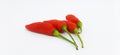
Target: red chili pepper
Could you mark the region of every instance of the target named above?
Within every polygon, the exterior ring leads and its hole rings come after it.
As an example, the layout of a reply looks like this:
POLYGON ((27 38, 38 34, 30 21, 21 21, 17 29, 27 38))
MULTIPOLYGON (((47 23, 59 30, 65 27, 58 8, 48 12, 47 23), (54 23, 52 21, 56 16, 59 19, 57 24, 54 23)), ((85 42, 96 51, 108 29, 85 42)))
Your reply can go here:
POLYGON ((66 17, 67 20, 74 23, 80 28, 80 29, 82 33, 82 22, 74 15, 70 14, 69 13, 66 17))
POLYGON ((27 30, 28 28, 28 30, 33 32, 42 33, 47 35, 51 35, 55 36, 60 37, 65 40, 69 42, 74 45, 75 45, 76 48, 76 45, 70 40, 61 35, 51 24, 43 22, 34 22, 36 23, 29 24, 25 26, 27 30))
POLYGON ((53 31, 56 29, 52 26, 50 25, 47 24, 49 23, 38 22, 37 22, 27 25, 26 26, 27 29, 33 32, 41 33, 49 35, 53 35, 53 31))
POLYGON ((76 49, 78 49, 78 47, 74 39, 70 33, 67 29, 66 23, 64 21, 58 20, 46 20, 48 21, 43 21, 51 24, 55 27, 56 27, 56 29, 60 32, 61 32, 65 31, 67 34, 68 32, 68 34, 71 38, 75 44, 76 45, 76 49))
POLYGON ((68 30, 69 30, 69 32, 75 33, 78 37, 82 45, 82 48, 84 48, 84 44, 82 40, 82 39, 78 33, 79 33, 78 30, 78 29, 75 23, 73 23, 69 21, 63 21, 66 22, 68 30))
POLYGON ((63 31, 60 27, 60 25, 58 25, 59 21, 58 23, 59 20, 54 19, 52 20, 48 20, 44 21, 45 23, 49 23, 53 25, 59 32, 63 33, 63 31))
POLYGON ((49 20, 43 21, 43 22, 52 24, 56 29, 57 25, 57 21, 59 20, 54 19, 53 20, 49 20))
POLYGON ((67 31, 66 24, 66 23, 62 21, 58 20, 57 23, 57 29, 61 32, 65 31, 66 29, 67 31))
POLYGON ((74 33, 74 29, 77 28, 76 24, 69 21, 63 21, 66 22, 67 28, 69 31, 69 32, 74 33))

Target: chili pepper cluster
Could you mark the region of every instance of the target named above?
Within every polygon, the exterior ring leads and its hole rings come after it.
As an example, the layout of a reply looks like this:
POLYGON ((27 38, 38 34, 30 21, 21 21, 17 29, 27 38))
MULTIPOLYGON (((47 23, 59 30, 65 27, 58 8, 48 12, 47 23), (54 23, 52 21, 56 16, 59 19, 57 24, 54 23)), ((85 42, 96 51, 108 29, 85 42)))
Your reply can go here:
POLYGON ((46 20, 42 22, 36 22, 29 24, 25 26, 27 30, 37 33, 39 33, 52 36, 56 36, 56 37, 64 39, 66 41, 67 41, 72 44, 76 47, 76 50, 78 50, 78 46, 76 42, 71 34, 72 33, 74 33, 79 39, 81 43, 82 48, 84 48, 84 44, 81 37, 80 36, 81 32, 82 34, 82 23, 76 16, 72 14, 68 14, 67 16, 66 14, 66 20, 60 20, 54 19, 50 20, 46 20), (69 35, 69 37, 72 39, 70 40, 61 34, 61 33, 65 32, 69 35), (80 27, 80 31, 78 30, 80 27))

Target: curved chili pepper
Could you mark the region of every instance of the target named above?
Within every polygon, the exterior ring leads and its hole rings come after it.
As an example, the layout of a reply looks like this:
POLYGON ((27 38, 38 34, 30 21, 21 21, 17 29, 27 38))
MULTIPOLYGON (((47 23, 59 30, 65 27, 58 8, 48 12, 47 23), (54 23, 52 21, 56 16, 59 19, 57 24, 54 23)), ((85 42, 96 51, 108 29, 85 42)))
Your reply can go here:
POLYGON ((82 45, 82 48, 84 48, 84 44, 81 37, 80 37, 77 26, 76 24, 69 21, 63 21, 66 22, 68 30, 70 31, 68 32, 75 33, 77 35, 82 45))
POLYGON ((60 37, 61 38, 67 41, 75 46, 76 46, 72 41, 66 38, 59 33, 51 24, 43 22, 34 22, 36 23, 29 24, 25 26, 27 30, 28 29, 30 31, 38 33, 42 33, 47 35, 60 37))
POLYGON ((70 14, 69 13, 66 17, 67 20, 74 23, 80 28, 82 34, 82 22, 74 15, 70 14))
POLYGON ((51 24, 57 29, 57 30, 61 32, 65 31, 67 34, 68 32, 68 34, 75 44, 76 45, 76 49, 78 49, 78 45, 76 43, 74 39, 70 33, 67 29, 66 23, 64 21, 56 20, 46 20, 48 21, 43 21, 51 24))

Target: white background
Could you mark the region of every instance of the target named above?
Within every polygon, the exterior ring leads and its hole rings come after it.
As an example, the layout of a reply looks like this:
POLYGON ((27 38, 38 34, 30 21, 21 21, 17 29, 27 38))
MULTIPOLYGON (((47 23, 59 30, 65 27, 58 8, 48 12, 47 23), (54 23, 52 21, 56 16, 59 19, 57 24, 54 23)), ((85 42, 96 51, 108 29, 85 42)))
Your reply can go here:
MULTIPOLYGON (((118 15, 120 11, 117 11, 120 9, 118 6, 120 1, 106 0, 0 0, 0 55, 119 55, 119 40, 120 34, 119 36, 120 30, 117 28, 120 28, 120 23, 118 17, 120 15, 118 15), (74 47, 74 46, 63 40, 58 38, 52 37, 46 35, 33 33, 26 30, 24 26, 27 24, 34 22, 46 20, 51 19, 58 19, 63 20, 67 14, 71 14, 69 13, 76 15, 83 23, 83 32, 81 35, 82 38, 85 44, 85 48, 81 48, 81 45, 78 40, 76 36, 74 35, 77 42, 79 46, 79 50, 77 52, 74 47)), ((64 34, 62 35, 66 36, 68 35, 64 34)))

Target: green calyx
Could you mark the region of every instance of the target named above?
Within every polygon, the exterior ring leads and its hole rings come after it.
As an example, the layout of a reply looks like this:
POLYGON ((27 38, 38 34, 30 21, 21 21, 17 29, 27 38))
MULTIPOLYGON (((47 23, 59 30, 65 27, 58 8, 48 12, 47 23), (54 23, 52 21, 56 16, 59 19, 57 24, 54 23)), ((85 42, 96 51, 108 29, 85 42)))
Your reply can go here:
POLYGON ((53 31, 53 36, 59 36, 61 34, 56 30, 53 31))
POLYGON ((78 22, 77 25, 80 29, 82 34, 82 22, 78 22))
POLYGON ((75 31, 73 32, 79 34, 78 29, 76 28, 72 31, 75 31))
POLYGON ((68 26, 64 25, 62 26, 62 30, 67 31, 67 27, 68 26))

